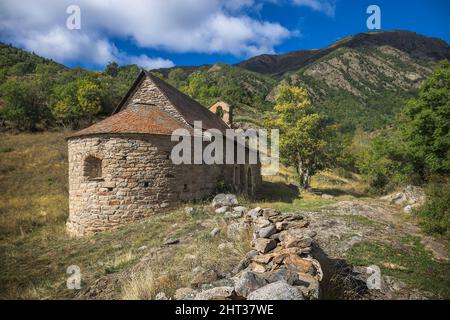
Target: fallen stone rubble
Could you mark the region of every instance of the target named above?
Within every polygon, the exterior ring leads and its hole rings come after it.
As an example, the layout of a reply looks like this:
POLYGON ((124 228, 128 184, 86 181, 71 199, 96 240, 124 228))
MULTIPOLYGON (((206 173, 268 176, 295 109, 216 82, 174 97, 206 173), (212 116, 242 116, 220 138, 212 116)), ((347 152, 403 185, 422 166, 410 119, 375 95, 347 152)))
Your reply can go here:
POLYGON ((253 230, 252 248, 235 268, 229 277, 201 287, 200 289, 184 288, 178 289, 174 299, 214 300, 223 299, 237 299, 260 300, 264 299, 279 300, 296 300, 319 299, 319 284, 323 277, 323 273, 320 264, 311 254, 313 241, 316 233, 309 229, 309 223, 302 214, 292 213, 284 213, 271 209, 256 208, 249 210, 244 207, 239 207, 236 198, 232 195, 217 195, 213 202, 216 212, 231 220, 227 229, 227 237, 236 237, 244 230, 253 230))

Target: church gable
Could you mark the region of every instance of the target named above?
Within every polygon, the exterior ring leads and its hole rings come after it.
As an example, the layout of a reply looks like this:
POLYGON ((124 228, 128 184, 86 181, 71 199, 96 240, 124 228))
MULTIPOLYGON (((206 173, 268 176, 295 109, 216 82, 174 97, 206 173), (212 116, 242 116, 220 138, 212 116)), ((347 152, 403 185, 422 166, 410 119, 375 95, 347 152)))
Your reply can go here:
POLYGON ((160 90, 149 77, 142 77, 138 83, 131 91, 131 93, 121 107, 120 110, 116 110, 115 112, 125 109, 132 105, 140 105, 157 106, 162 110, 166 112, 175 119, 183 123, 188 124, 183 117, 160 90))

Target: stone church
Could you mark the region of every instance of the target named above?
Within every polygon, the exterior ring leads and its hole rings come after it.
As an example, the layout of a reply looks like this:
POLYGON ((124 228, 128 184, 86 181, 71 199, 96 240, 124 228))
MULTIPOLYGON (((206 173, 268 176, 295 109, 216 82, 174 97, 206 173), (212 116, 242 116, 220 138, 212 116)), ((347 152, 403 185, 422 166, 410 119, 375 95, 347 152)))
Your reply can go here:
POLYGON ((232 186, 234 191, 253 195, 262 183, 260 161, 256 164, 186 164, 174 165, 171 160, 171 151, 176 142, 171 142, 171 134, 176 129, 181 128, 193 132, 194 121, 202 121, 202 130, 217 129, 223 132, 231 126, 231 114, 229 105, 221 102, 211 107, 214 113, 152 74, 142 71, 128 92, 120 102, 111 116, 91 126, 76 133, 68 138, 69 168, 69 217, 67 223, 67 228, 70 234, 79 236, 105 230, 158 213, 174 208, 181 202, 201 199, 212 195, 220 185, 232 186))

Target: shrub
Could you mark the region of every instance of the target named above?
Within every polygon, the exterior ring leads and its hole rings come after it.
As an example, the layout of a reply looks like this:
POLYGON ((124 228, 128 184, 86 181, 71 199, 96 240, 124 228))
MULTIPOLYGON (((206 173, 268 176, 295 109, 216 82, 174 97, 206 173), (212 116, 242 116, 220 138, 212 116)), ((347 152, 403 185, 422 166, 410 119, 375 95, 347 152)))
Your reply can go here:
POLYGON ((435 178, 427 185, 425 190, 427 198, 426 202, 422 208, 417 211, 418 216, 420 217, 422 226, 425 232, 433 234, 440 234, 448 239, 450 235, 449 233, 450 217, 450 183, 442 178, 441 179, 435 178))

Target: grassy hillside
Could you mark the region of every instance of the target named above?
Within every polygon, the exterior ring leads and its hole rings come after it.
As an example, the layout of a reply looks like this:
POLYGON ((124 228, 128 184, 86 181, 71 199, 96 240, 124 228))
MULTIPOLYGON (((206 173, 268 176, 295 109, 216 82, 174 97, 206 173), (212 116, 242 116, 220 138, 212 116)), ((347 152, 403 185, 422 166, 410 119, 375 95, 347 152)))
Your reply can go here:
POLYGON ((432 71, 432 62, 414 59, 402 51, 386 46, 373 48, 359 48, 355 49, 344 47, 340 48, 321 58, 312 64, 286 76, 285 81, 291 84, 306 87, 312 96, 316 109, 340 125, 343 130, 352 132, 358 127, 371 131, 391 124, 397 114, 408 99, 416 95, 419 85, 432 71))
POLYGON ((207 68, 201 68, 192 73, 179 68, 172 69, 165 79, 180 90, 186 93, 201 103, 205 106, 210 106, 216 102, 222 100, 233 106, 234 123, 245 122, 259 125, 265 112, 271 109, 271 103, 266 101, 266 97, 276 84, 276 81, 268 76, 263 75, 233 66, 220 63, 207 68))

